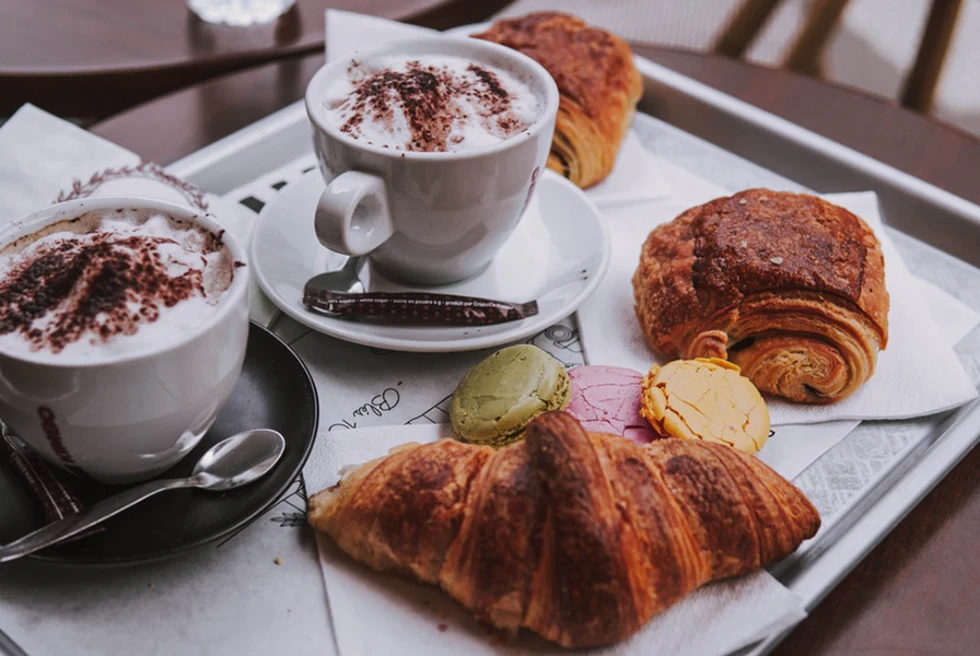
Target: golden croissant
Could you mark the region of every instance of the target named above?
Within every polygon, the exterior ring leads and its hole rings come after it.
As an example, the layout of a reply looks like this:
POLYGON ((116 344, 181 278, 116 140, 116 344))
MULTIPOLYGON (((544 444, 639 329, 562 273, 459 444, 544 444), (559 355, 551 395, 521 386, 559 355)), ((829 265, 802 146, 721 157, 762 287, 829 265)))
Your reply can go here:
POLYGON ((613 169, 619 149, 629 127, 643 89, 642 78, 636 68, 628 44, 613 34, 590 26, 579 18, 558 12, 538 12, 517 18, 498 21, 488 31, 473 36, 513 48, 538 61, 554 77, 560 93, 560 102, 548 167, 584 188, 599 182, 613 169))
POLYGON ((813 196, 752 189, 687 210, 670 223, 655 228, 645 242, 633 281, 636 314, 650 345, 664 354, 682 358, 715 357, 732 361, 762 391, 803 403, 824 404, 846 398, 873 375, 878 352, 887 346, 889 297, 885 284, 884 261, 879 242, 869 227, 851 212, 813 196))
POLYGON ((571 415, 555 411, 539 416, 528 427, 525 441, 500 449, 445 440, 425 445, 408 444, 347 474, 338 484, 311 497, 308 520, 353 558, 379 571, 407 574, 438 586, 488 624, 513 633, 523 626, 564 647, 602 646, 622 640, 637 632, 649 619, 708 582, 749 572, 785 557, 818 531, 820 517, 803 493, 759 461, 724 445, 668 438, 642 446, 616 436, 587 433, 571 415))

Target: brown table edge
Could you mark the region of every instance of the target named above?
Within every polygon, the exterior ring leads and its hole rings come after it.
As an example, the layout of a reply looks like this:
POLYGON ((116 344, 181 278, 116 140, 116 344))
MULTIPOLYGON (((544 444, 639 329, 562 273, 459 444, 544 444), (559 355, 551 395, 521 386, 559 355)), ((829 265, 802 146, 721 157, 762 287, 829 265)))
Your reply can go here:
MULTIPOLYGON (((36 71, 0 71, 0 87, 6 91, 0 98, 0 115, 13 113, 25 100, 54 113, 84 120, 93 117, 104 120, 149 101, 217 77, 284 59, 299 57, 322 50, 325 43, 325 33, 313 32, 292 44, 276 49, 257 49, 207 56, 192 60, 166 60, 132 66, 107 66, 95 70, 68 66, 36 71), (83 85, 87 93, 83 112, 72 111, 78 96, 70 90, 83 85)), ((461 24, 484 21, 510 4, 513 0, 486 0, 474 6, 471 0, 445 0, 437 6, 397 19, 407 23, 442 30, 461 24)))

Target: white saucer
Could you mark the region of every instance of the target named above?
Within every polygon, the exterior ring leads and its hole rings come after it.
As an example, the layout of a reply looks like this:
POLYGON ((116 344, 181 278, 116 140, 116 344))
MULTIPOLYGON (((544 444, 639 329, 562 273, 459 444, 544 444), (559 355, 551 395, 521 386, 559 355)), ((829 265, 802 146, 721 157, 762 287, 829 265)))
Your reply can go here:
POLYGON ((575 311, 597 286, 606 271, 610 255, 610 241, 604 219, 582 191, 559 176, 547 170, 537 187, 538 191, 518 227, 483 273, 467 281, 440 287, 408 287, 385 279, 368 265, 362 272, 362 280, 370 291, 396 291, 421 290, 466 295, 513 302, 539 301, 539 315, 519 321, 483 327, 431 327, 386 325, 337 319, 310 312, 302 303, 304 285, 311 276, 341 267, 347 258, 321 246, 313 230, 313 211, 324 186, 320 173, 314 169, 286 187, 262 211, 253 232, 251 251, 252 271, 263 291, 284 313, 312 329, 343 340, 384 349, 421 352, 445 352, 483 349, 531 337, 575 311))

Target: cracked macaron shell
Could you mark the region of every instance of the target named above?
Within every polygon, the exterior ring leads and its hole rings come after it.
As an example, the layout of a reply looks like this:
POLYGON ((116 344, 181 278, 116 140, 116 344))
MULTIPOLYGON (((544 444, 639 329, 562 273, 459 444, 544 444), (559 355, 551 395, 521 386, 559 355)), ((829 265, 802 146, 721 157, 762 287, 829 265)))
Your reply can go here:
POLYGON ((600 365, 582 365, 569 370, 571 385, 570 399, 566 412, 579 420, 585 429, 590 432, 620 435, 639 444, 644 444, 660 437, 641 414, 641 382, 644 374, 632 369, 600 365))
POLYGON ((457 436, 464 441, 495 446, 502 446, 516 441, 533 418, 547 411, 565 409, 570 395, 570 382, 567 371, 557 360, 539 348, 529 345, 516 345, 496 352, 473 367, 460 382, 450 402, 450 418, 457 436))
POLYGON ((654 366, 642 381, 641 413, 662 436, 721 442, 747 453, 757 453, 768 439, 770 424, 768 409, 762 396, 749 379, 741 375, 738 367, 730 362, 713 358, 701 358, 694 360, 677 360, 661 367, 654 366))

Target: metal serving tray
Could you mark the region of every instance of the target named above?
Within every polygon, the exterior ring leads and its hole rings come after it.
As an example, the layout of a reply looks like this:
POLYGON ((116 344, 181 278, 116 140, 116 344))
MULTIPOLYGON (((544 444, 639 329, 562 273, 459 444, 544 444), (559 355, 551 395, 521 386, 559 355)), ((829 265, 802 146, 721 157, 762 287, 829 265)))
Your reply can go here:
MULTIPOLYGON (((645 79, 645 94, 634 127, 647 147, 676 164, 732 190, 754 186, 806 189, 822 192, 872 190, 878 193, 884 219, 912 272, 932 282, 976 310, 980 304, 980 207, 851 149, 652 62, 638 58, 637 63, 645 79), (956 256, 926 244, 937 227, 957 237, 956 256)), ((980 438, 980 403, 974 402, 958 410, 923 419, 901 422, 865 422, 793 480, 813 499, 825 521, 819 535, 772 572, 812 609, 958 462, 980 438)), ((168 166, 170 171, 212 192, 222 195, 312 152, 303 103, 297 103, 168 166)), ((956 350, 975 383, 980 379, 980 328, 959 343, 956 350)), ((771 650, 784 635, 779 635, 749 649, 747 653, 760 654, 771 650)))

